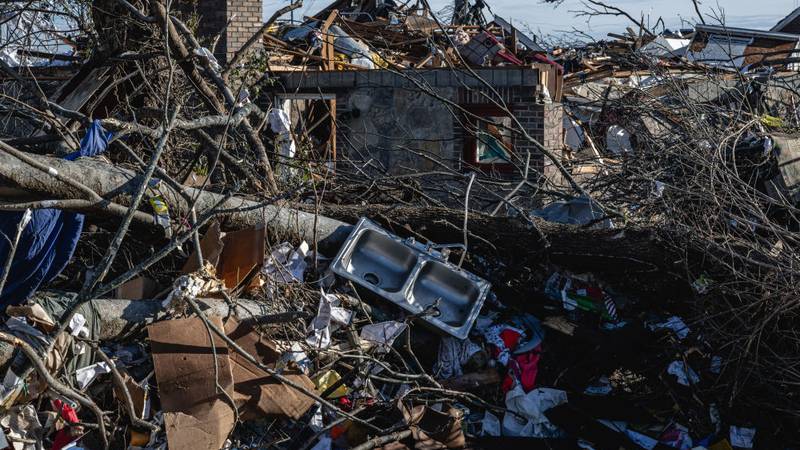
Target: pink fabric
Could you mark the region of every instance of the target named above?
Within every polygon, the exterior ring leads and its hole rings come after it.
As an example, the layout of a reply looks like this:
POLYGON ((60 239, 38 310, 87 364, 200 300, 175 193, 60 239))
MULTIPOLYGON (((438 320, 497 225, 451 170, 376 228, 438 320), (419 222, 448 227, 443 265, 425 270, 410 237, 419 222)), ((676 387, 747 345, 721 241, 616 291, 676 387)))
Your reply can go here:
POLYGON ((530 391, 535 387, 535 383, 538 372, 538 365, 541 355, 541 344, 529 352, 519 355, 513 356, 508 365, 508 372, 502 383, 502 388, 504 393, 512 389, 514 385, 514 380, 518 380, 526 393, 530 391))

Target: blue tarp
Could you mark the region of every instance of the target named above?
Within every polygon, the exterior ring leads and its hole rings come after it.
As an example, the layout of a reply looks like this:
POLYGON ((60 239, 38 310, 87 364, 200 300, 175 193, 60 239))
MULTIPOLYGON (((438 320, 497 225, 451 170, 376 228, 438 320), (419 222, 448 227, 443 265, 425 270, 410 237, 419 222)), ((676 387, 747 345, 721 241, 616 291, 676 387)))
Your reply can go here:
MULTIPOLYGON (((54 209, 38 209, 33 211, 32 219, 22 232, 5 286, 0 294, 0 307, 23 302, 43 284, 52 281, 65 267, 71 258, 80 236, 84 221, 84 215, 77 213, 65 212, 54 209)), ((64 159, 73 160, 81 156, 93 156, 105 151, 112 134, 103 129, 99 121, 95 121, 90 127, 82 141, 80 150, 69 155, 64 159)), ((24 212, 0 212, 0 274, 6 262, 20 222, 24 212)))

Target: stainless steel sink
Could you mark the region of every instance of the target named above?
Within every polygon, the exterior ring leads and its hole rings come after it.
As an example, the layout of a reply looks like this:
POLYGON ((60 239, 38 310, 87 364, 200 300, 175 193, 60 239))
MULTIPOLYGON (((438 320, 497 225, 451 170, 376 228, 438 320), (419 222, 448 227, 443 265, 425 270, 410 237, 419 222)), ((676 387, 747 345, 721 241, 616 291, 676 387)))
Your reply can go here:
POLYGON ((460 339, 466 338, 478 314, 490 287, 487 281, 446 261, 447 251, 436 251, 437 246, 431 244, 425 245, 410 239, 404 240, 384 230, 366 218, 362 218, 353 230, 332 263, 333 272, 366 288, 413 314, 428 312, 422 318, 435 328, 460 339))
POLYGON ((438 302, 439 320, 450 326, 458 328, 464 325, 468 319, 473 305, 477 302, 482 294, 474 282, 441 263, 433 261, 426 261, 422 266, 411 287, 409 302, 423 309, 438 302))
POLYGON ((417 263, 417 255, 412 249, 377 231, 367 229, 358 235, 351 250, 342 261, 348 274, 386 292, 397 292, 402 288, 417 263))

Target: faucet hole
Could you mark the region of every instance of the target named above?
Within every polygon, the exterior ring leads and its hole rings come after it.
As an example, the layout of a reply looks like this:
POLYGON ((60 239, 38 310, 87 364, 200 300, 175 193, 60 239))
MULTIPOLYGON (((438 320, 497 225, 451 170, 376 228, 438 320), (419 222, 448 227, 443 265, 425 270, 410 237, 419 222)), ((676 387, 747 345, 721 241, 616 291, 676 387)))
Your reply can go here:
POLYGON ((380 282, 380 279, 376 274, 369 272, 365 273, 362 278, 366 281, 366 282, 375 286, 378 286, 380 282))

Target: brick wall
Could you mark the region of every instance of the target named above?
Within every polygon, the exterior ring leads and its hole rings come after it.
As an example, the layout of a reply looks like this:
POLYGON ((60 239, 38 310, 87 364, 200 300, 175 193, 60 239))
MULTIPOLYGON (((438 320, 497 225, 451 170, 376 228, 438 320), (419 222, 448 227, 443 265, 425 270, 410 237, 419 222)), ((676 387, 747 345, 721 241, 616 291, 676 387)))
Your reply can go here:
POLYGON ((210 38, 220 32, 230 19, 230 23, 225 33, 220 39, 215 49, 215 55, 220 62, 226 62, 263 24, 262 13, 262 0, 198 0, 197 7, 197 13, 200 17, 199 33, 202 38, 210 38))
MULTIPOLYGON (((563 133, 562 128, 563 109, 559 103, 543 104, 536 101, 537 93, 535 87, 521 86, 495 89, 502 99, 517 118, 524 129, 527 133, 546 148, 558 156, 562 154, 563 133)), ((551 163, 544 157, 537 145, 516 134, 513 143, 515 151, 519 156, 531 152, 531 169, 551 175, 551 163)), ((486 89, 469 89, 461 88, 456 101, 459 105, 482 104, 490 103, 487 97, 491 98, 493 94, 486 89)), ((460 159, 467 132, 461 125, 454 120, 454 127, 456 131, 456 136, 454 160, 460 159)))
MULTIPOLYGON (((436 170, 427 158, 415 158, 414 151, 435 155, 436 159, 459 171, 463 170, 463 155, 470 131, 460 121, 461 115, 452 113, 445 103, 421 92, 415 83, 388 71, 378 70, 366 71, 330 71, 280 72, 272 74, 286 92, 336 94, 339 123, 337 130, 337 149, 342 159, 379 161, 384 167, 402 172, 409 169, 421 171, 436 170), (358 117, 351 116, 357 110, 358 117)), ((559 103, 543 104, 537 100, 539 81, 538 70, 516 68, 500 69, 476 69, 479 77, 491 83, 493 90, 487 89, 483 83, 465 73, 458 73, 447 70, 427 70, 408 73, 419 83, 431 87, 438 95, 459 106, 484 105, 500 99, 506 104, 528 134, 557 156, 562 154, 562 107, 559 103)), ((537 145, 515 134, 513 145, 515 151, 524 160, 527 153, 531 154, 529 180, 536 181, 538 174, 552 175, 556 173, 537 145)), ((537 204, 533 191, 517 192, 527 200, 519 203, 529 208, 537 204)), ((438 178, 435 193, 431 195, 443 201, 453 200, 446 197, 440 198, 438 193, 447 192, 438 178)), ((520 173, 502 173, 509 180, 519 179, 520 173)))
POLYGON ((242 46, 263 24, 262 13, 262 0, 227 0, 227 15, 229 19, 235 15, 235 17, 228 29, 226 47, 227 58, 232 57, 235 52, 239 50, 242 46))
MULTIPOLYGON (((544 129, 542 144, 559 159, 563 161, 563 106, 559 103, 553 103, 542 105, 543 109, 544 129)), ((546 178, 550 180, 555 184, 559 186, 565 185, 565 181, 563 177, 556 167, 549 159, 545 158, 543 172, 546 178)))

